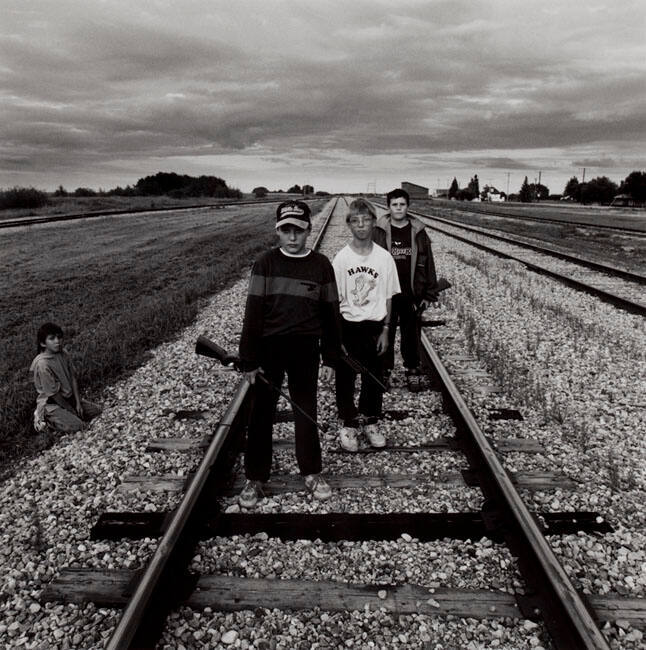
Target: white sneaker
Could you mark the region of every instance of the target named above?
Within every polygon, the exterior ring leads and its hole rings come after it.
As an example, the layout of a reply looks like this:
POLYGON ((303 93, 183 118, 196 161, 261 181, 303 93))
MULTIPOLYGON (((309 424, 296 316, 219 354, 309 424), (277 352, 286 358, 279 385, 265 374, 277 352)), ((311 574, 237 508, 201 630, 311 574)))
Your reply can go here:
POLYGON ((264 496, 263 485, 260 481, 250 480, 248 479, 238 497, 238 502, 241 507, 249 509, 254 507, 260 498, 264 496))
POLYGON ((377 448, 381 448, 385 447, 386 443, 385 437, 379 430, 377 424, 369 424, 364 426, 364 432, 371 446, 377 448))
POLYGON ((358 448, 357 429, 352 427, 344 426, 339 431, 339 445, 345 450, 349 452, 357 452, 358 448))
POLYGON ((308 475, 304 477, 305 486, 312 494, 315 499, 320 500, 325 500, 330 498, 332 494, 330 486, 320 474, 316 474, 312 475, 308 475))

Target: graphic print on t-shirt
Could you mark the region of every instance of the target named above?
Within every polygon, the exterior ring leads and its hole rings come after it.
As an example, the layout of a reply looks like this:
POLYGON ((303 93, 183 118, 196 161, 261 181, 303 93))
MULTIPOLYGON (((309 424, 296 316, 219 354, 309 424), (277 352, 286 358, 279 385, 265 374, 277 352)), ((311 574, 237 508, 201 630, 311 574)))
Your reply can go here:
POLYGON ((392 235, 391 254, 395 260, 402 260, 412 255, 411 232, 410 222, 405 227, 399 228, 392 228, 391 231, 392 235))
POLYGON ((376 287, 376 279, 379 275, 377 271, 371 267, 365 266, 358 266, 347 270, 348 274, 351 278, 350 282, 353 287, 349 290, 352 297, 352 303, 356 306, 363 306, 369 303, 370 299, 369 293, 376 287))

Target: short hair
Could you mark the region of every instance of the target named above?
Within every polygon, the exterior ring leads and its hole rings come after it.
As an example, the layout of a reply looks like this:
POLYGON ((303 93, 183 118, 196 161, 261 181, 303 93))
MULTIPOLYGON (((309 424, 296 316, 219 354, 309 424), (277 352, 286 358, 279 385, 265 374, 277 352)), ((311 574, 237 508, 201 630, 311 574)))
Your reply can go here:
POLYGON ((346 223, 350 221, 350 217, 362 214, 371 217, 376 220, 377 217, 376 212, 372 204, 364 198, 357 198, 350 203, 348 212, 346 216, 346 223))
POLYGON ((397 188, 387 193, 386 197, 387 201, 387 205, 389 206, 392 199, 399 198, 405 198, 407 205, 410 205, 410 198, 409 194, 405 190, 397 188))
POLYGON ((43 347, 48 336, 53 335, 58 335, 59 337, 63 337, 63 331, 61 327, 56 324, 49 322, 45 322, 39 329, 37 333, 37 351, 40 352, 42 345, 43 347))

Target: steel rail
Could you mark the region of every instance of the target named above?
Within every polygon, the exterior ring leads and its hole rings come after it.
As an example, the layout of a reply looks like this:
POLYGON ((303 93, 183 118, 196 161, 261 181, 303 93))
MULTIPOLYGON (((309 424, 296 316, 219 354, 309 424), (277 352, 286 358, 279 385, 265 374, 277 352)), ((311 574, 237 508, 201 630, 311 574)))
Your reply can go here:
MULTIPOLYGON (((470 225, 444 218, 415 211, 409 211, 414 216, 423 219, 438 221, 448 225, 495 239, 555 257, 587 267, 591 269, 636 282, 640 284, 646 284, 646 276, 638 273, 571 254, 566 253, 528 242, 520 241, 470 225)), ((440 232, 450 235, 450 233, 435 227, 440 232)), ((433 225, 427 224, 431 229, 433 225)))
POLYGON ((440 380, 444 396, 448 400, 456 417, 461 441, 466 439, 467 455, 472 458, 480 473, 483 492, 501 509, 507 527, 506 536, 513 536, 513 542, 521 541, 517 546, 520 558, 524 559, 529 570, 524 572, 528 584, 539 587, 542 617, 557 646, 567 650, 608 650, 609 646, 591 614, 571 582, 517 491, 512 482, 431 344, 423 331, 421 337, 422 348, 440 380))
MULTIPOLYGON (((216 430, 205 454, 178 507, 173 514, 152 558, 143 573, 106 646, 106 650, 125 650, 129 649, 139 630, 149 605, 154 599, 164 572, 168 565, 171 556, 181 537, 189 526, 189 520, 193 517, 197 504, 210 477, 211 471, 226 440, 231 432, 251 386, 243 376, 216 430)), ((339 197, 337 197, 318 234, 314 246, 318 245, 338 204, 339 197)))
POLYGON ((312 245, 312 249, 316 250, 319 246, 327 228, 330 221, 337 207, 339 201, 341 197, 336 197, 335 202, 325 219, 323 224, 316 235, 312 245))
POLYGON ((504 252, 453 233, 447 232, 435 226, 427 226, 430 228, 480 249, 503 258, 519 262, 532 271, 551 277, 578 290, 583 291, 615 306, 635 314, 646 316, 646 304, 627 299, 600 288, 594 286, 533 263, 515 255, 504 252))
POLYGON ((447 205, 444 201, 438 204, 442 209, 452 209, 463 212, 470 212, 503 218, 532 221, 543 223, 550 223, 554 224, 593 228, 615 232, 626 232, 633 235, 646 236, 646 230, 627 226, 615 226, 604 224, 599 224, 577 221, 573 221, 551 217, 540 217, 503 210, 498 211, 481 207, 482 204, 476 204, 470 203, 464 206, 457 202, 451 202, 447 205))
MULTIPOLYGON (((637 315, 646 316, 646 304, 628 299, 617 295, 610 292, 544 267, 512 254, 503 252, 484 244, 445 230, 435 225, 427 224, 427 227, 438 232, 505 259, 510 259, 521 263, 530 270, 553 278, 578 290, 583 291, 615 306, 637 315)), ((521 247, 525 244, 518 242, 512 242, 521 247)), ((552 251, 544 250, 545 254, 550 255, 552 251)), ((415 212, 410 213, 416 216, 422 216, 415 212)))
POLYGON ((136 634, 146 608, 151 599, 172 551, 187 525, 189 519, 195 511, 195 506, 209 477, 212 468, 249 391, 250 385, 246 378, 242 378, 228 407, 198 468, 153 555, 123 613, 106 647, 110 650, 123 650, 130 648, 130 644, 136 634))

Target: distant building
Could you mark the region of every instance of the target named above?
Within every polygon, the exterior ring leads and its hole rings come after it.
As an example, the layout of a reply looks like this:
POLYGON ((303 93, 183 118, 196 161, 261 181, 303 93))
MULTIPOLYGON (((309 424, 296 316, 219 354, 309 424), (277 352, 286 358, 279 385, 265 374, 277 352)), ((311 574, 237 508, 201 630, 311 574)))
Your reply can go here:
POLYGON ((635 199, 629 194, 617 194, 614 198, 610 205, 614 207, 643 207, 644 203, 635 199))
POLYGON ((428 198, 429 194, 429 188, 412 183, 403 181, 401 184, 401 188, 407 192, 411 198, 428 198))
POLYGON ((449 189, 442 189, 438 188, 434 190, 433 195, 434 198, 441 198, 448 199, 449 191, 449 189))
POLYGON ((501 192, 494 187, 493 186, 485 185, 482 192, 482 200, 492 202, 504 202, 506 199, 506 194, 503 192, 501 192))

